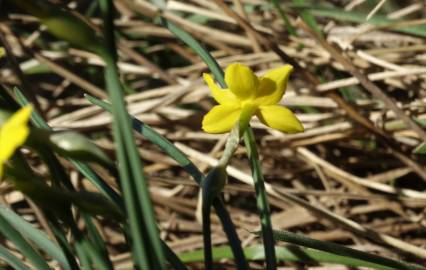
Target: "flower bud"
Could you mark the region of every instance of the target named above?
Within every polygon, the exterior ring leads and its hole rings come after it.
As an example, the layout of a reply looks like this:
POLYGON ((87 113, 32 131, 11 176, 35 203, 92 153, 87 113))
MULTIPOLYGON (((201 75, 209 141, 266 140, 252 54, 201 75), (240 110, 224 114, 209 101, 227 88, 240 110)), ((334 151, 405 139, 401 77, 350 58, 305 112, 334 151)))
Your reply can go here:
POLYGON ((85 21, 71 13, 52 4, 46 1, 32 0, 34 1, 22 0, 13 0, 11 3, 21 8, 27 12, 39 18, 43 24, 47 26, 49 32, 56 36, 58 38, 70 42, 72 45, 89 50, 98 54, 102 52, 103 48, 102 43, 96 34, 96 33, 85 21))
POLYGON ((99 147, 84 136, 75 132, 68 131, 64 132, 59 132, 51 133, 48 138, 48 143, 53 147, 54 151, 65 157, 71 158, 82 161, 98 162, 107 166, 112 164, 112 162, 109 158, 99 147))

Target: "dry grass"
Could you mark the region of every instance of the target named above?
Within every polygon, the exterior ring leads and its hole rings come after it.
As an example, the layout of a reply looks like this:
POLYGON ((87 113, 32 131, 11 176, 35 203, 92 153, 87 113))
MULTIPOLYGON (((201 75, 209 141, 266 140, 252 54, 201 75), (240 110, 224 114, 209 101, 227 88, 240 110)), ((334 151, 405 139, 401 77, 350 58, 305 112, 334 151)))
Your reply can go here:
MULTIPOLYGON (((325 35, 325 40, 317 36, 298 19, 294 8, 288 15, 298 31, 297 37, 287 35, 281 20, 273 9, 264 8, 268 0, 234 0, 235 12, 220 5, 223 1, 179 1, 171 0, 163 16, 184 28, 207 46, 222 67, 237 61, 250 66, 260 74, 269 69, 283 64, 283 56, 301 66, 293 73, 283 104, 295 110, 306 128, 305 133, 288 135, 268 129, 253 120, 273 214, 274 229, 284 229, 302 233, 320 240, 334 241, 363 250, 422 264, 426 263, 426 233, 425 229, 426 181, 424 157, 410 153, 426 136, 423 126, 426 122, 426 43, 424 38, 395 31, 397 24, 379 28, 365 23, 353 23, 318 17, 318 22, 325 35), (251 6, 244 12, 242 5, 251 6), (413 121, 413 116, 424 124, 413 121)), ((134 92, 127 96, 129 112, 153 127, 173 142, 204 171, 215 164, 223 149, 225 135, 209 135, 200 130, 202 115, 213 105, 208 89, 200 77, 207 69, 197 56, 159 25, 136 14, 141 13, 150 19, 161 12, 146 1, 117 0, 117 26, 122 35, 119 48, 122 78, 134 92)), ((0 82, 9 87, 25 81, 36 97, 49 124, 56 129, 74 129, 90 136, 112 156, 114 151, 109 132, 111 119, 109 115, 85 101, 83 92, 105 99, 99 67, 104 64, 97 57, 80 49, 70 48, 48 35, 35 19, 13 9, 9 12, 2 9, 4 17, 0 24, 0 30, 20 65, 25 77, 18 76, 12 65, 3 62, 0 71, 0 82)), ((197 214, 198 189, 189 177, 156 147, 139 137, 140 153, 144 160, 162 236, 177 253, 202 248, 201 226, 197 214)), ((245 153, 240 150, 228 170, 231 179, 223 195, 245 246, 259 241, 248 232, 258 229, 259 225, 251 179, 245 153)), ((363 5, 354 6, 356 1, 344 1, 347 9, 361 10, 373 17, 381 13, 408 23, 425 24, 420 18, 426 14, 422 1, 387 1, 400 4, 399 9, 388 12, 363 5)), ((42 218, 21 194, 10 189, 6 183, 0 185, 2 200, 35 224, 43 226, 42 218)), ((123 238, 110 223, 99 221, 114 256, 117 270, 129 264, 129 255, 122 246, 123 238)), ((213 244, 223 244, 227 241, 217 220, 213 219, 213 244)), ((89 190, 94 190, 82 176, 71 172, 76 185, 89 190)), ((78 1, 77 9, 82 13, 91 1, 78 1)), ((328 266, 307 266, 303 269, 345 269, 328 266)), ((281 269, 297 269, 290 263, 281 269)), ((253 269, 261 269, 260 264, 253 263, 253 269)), ((333 6, 345 11, 345 5, 333 6)), ((92 23, 96 26, 100 21, 93 18, 92 23)), ((109 175, 100 171, 109 180, 109 175)))

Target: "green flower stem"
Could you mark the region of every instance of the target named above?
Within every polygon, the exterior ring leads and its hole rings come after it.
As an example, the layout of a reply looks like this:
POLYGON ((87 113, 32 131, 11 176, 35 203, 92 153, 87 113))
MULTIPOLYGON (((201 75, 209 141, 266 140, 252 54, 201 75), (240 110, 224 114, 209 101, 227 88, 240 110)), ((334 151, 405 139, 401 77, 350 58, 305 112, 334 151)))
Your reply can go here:
POLYGON ((215 198, 220 198, 220 195, 227 182, 227 176, 226 169, 233 155, 238 147, 241 138, 241 134, 243 134, 247 128, 251 117, 254 113, 255 107, 251 106, 244 106, 239 120, 233 128, 228 136, 224 152, 217 165, 211 170, 202 183, 202 209, 203 231, 204 250, 205 262, 205 269, 208 270, 212 269, 213 261, 211 233, 211 225, 210 216, 212 204, 215 198))
MULTIPOLYGON (((209 68, 224 89, 225 87, 224 74, 220 66, 208 51, 195 39, 188 33, 181 28, 169 22, 165 19, 161 17, 162 24, 183 42, 196 52, 209 68)), ((249 269, 248 264, 242 249, 240 241, 228 212, 220 198, 217 198, 212 202, 221 221, 225 232, 230 242, 233 253, 235 257, 237 270, 245 270, 249 269)), ((202 184, 203 180, 202 174, 197 170, 187 170, 193 175, 195 180, 200 184, 202 184)), ((190 162, 191 168, 195 166, 184 156, 184 163, 190 162)), ((186 165, 184 168, 189 169, 186 165)))
POLYGON ((244 135, 244 141, 246 146, 252 172, 254 182, 257 204, 260 213, 261 221, 261 227, 264 244, 265 253, 266 261, 266 270, 276 270, 276 262, 275 245, 271 221, 270 218, 270 210, 265 189, 265 186, 260 164, 256 146, 255 142, 255 138, 252 129, 248 128, 244 135))

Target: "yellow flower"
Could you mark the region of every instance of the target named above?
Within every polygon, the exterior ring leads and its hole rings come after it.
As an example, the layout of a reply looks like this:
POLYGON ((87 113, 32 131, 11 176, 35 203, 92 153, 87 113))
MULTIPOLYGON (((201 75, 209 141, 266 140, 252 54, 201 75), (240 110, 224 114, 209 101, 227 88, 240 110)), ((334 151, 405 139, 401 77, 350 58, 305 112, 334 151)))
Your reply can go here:
POLYGON ((2 47, 0 47, 0 57, 1 59, 4 55, 5 56, 6 53, 4 48, 2 47))
POLYGON ((24 143, 29 134, 28 122, 31 114, 32 108, 29 104, 19 110, 15 113, 8 119, 5 122, 0 128, 0 180, 3 175, 3 167, 6 161, 12 156, 16 149, 24 143))
POLYGON ((295 133, 304 131, 303 126, 293 113, 287 108, 278 104, 284 94, 288 78, 294 67, 288 65, 268 71, 263 77, 257 77, 249 67, 239 63, 233 63, 226 68, 225 73, 225 79, 228 89, 222 89, 217 86, 210 74, 203 74, 204 79, 212 92, 213 97, 220 104, 213 107, 212 110, 205 115, 202 124, 203 130, 209 133, 225 133, 230 131, 237 122, 242 121, 248 121, 254 114, 264 124, 272 128, 288 133, 295 133))

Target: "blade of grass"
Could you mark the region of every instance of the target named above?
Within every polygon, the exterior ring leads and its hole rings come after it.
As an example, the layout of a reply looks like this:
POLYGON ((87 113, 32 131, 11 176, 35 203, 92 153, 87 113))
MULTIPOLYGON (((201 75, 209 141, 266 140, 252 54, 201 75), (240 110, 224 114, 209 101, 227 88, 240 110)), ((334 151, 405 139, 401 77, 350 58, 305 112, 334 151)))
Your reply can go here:
MULTIPOLYGON (((309 263, 315 264, 320 263, 330 263, 344 265, 350 267, 366 267, 379 270, 399 270, 401 269, 382 265, 359 259, 336 255, 331 253, 309 248, 303 248, 296 246, 290 246, 286 247, 275 247, 278 261, 288 261, 304 263, 304 264, 309 263)), ((259 245, 256 245, 244 248, 244 252, 248 260, 263 260, 265 257, 263 246, 259 245)), ((214 260, 216 261, 224 259, 232 259, 233 257, 229 246, 221 246, 213 248, 214 260)), ((197 250, 180 254, 181 259, 185 262, 190 263, 204 260, 203 254, 203 250, 197 250)), ((417 270, 419 268, 413 268, 413 270, 417 270)))
POLYGON ((196 40, 192 36, 182 29, 176 25, 170 22, 163 18, 161 18, 161 21, 164 26, 177 37, 192 49, 196 53, 200 56, 204 63, 208 66, 210 70, 223 88, 225 84, 223 77, 223 72, 220 66, 206 49, 196 40))
MULTIPOLYGON (((315 16, 321 17, 332 18, 341 21, 351 22, 358 23, 365 23, 365 13, 352 11, 344 11, 344 12, 340 9, 320 5, 296 4, 291 7, 312 11, 310 12, 315 16)), ((426 27, 419 25, 418 26, 402 27, 396 28, 391 30, 398 32, 414 35, 421 37, 426 37, 426 27)), ((380 15, 376 15, 367 22, 371 25, 382 26, 383 27, 397 23, 402 21, 389 19, 380 15)))
MULTIPOLYGON (((323 35, 320 27, 317 23, 315 17, 307 10, 303 10, 300 12, 300 16, 305 23, 309 25, 312 29, 320 35, 322 36, 323 35)), ((293 3, 301 5, 303 5, 305 1, 303 0, 293 0, 293 3)))
POLYGON ((292 233, 288 231, 281 231, 275 230, 273 232, 275 241, 282 241, 298 245, 319 250, 346 257, 360 260, 387 267, 394 269, 407 270, 414 270, 426 269, 425 267, 420 267, 402 262, 397 261, 384 257, 364 252, 333 243, 317 240, 298 234, 292 233))
POLYGON ((108 251, 106 245, 94 223, 94 221, 92 217, 85 213, 81 213, 86 225, 88 237, 90 241, 95 248, 99 253, 106 263, 110 269, 114 269, 111 261, 109 257, 108 251))
MULTIPOLYGON (((151 142, 159 147, 163 151, 172 158, 186 171, 191 175, 198 184, 200 184, 203 178, 202 173, 198 169, 187 157, 187 156, 164 137, 153 129, 153 128, 146 124, 131 116, 131 118, 133 129, 142 135, 151 142)), ((86 94, 85 96, 87 100, 93 104, 98 106, 107 111, 111 113, 112 111, 112 107, 110 104, 92 96, 86 94)))
POLYGON ((31 270, 26 265, 22 263, 21 259, 18 258, 7 250, 4 246, 0 245, 0 258, 6 263, 14 269, 19 270, 31 270))
POLYGON ((36 269, 41 270, 51 270, 51 269, 46 262, 45 258, 44 258, 34 250, 34 249, 23 237, 1 214, 0 217, 0 233, 5 238, 12 242, 15 246, 22 254, 25 257, 29 260, 36 269))
POLYGON ((286 14, 282 8, 278 0, 269 0, 277 11, 279 15, 282 19, 287 29, 287 31, 291 34, 289 35, 298 36, 296 31, 295 29, 288 18, 286 14))
POLYGON ((62 268, 66 270, 70 270, 71 268, 64 254, 58 246, 51 241, 44 232, 37 229, 14 212, 0 204, 0 214, 9 224, 22 233, 24 237, 28 239, 47 254, 53 259, 57 261, 62 268))
POLYGON ((121 181, 123 184, 123 191, 127 210, 131 214, 130 221, 130 228, 133 236, 137 236, 137 239, 132 239, 134 246, 138 249, 138 254, 133 254, 136 261, 140 263, 139 267, 146 269, 143 265, 149 264, 157 269, 165 269, 166 263, 162 245, 157 228, 151 200, 143 172, 142 164, 137 150, 123 96, 123 87, 119 80, 119 76, 116 64, 116 51, 114 36, 114 7, 111 0, 99 0, 100 7, 104 23, 104 34, 107 49, 102 56, 106 64, 105 73, 105 78, 109 97, 112 103, 114 123, 113 128, 114 132, 114 136, 118 146, 118 154, 120 167, 121 181), (129 204, 136 203, 136 208, 129 204))

